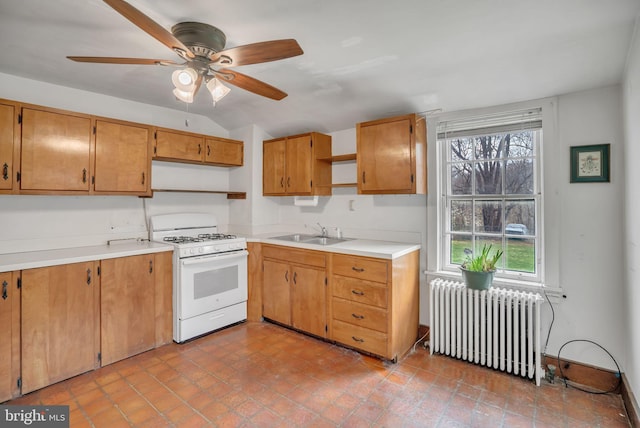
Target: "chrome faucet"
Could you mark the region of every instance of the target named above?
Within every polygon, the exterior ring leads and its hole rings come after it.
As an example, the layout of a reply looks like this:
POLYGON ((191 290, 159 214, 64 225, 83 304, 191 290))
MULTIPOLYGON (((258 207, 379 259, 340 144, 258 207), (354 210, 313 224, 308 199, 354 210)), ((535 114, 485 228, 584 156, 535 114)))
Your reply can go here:
POLYGON ((318 222, 319 223, 317 223, 321 230, 322 236, 323 237, 327 237, 328 235, 327 229, 318 222))

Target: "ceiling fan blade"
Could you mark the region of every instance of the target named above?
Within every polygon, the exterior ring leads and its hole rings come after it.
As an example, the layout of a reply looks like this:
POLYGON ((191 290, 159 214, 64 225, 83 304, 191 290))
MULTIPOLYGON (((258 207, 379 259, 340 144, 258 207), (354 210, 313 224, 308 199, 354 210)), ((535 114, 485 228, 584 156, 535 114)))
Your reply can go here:
POLYGON ((225 82, 262 96, 276 100, 280 100, 286 97, 286 93, 268 84, 256 79, 232 70, 216 71, 214 70, 215 75, 225 82))
POLYGON ((183 57, 196 58, 192 51, 171 33, 150 18, 128 3, 122 0, 102 0, 138 27, 183 57))
POLYGON ((218 66, 225 67, 239 66, 280 60, 296 56, 303 54, 303 51, 295 39, 284 39, 282 40, 277 40, 254 43, 224 50, 210 56, 210 60, 218 66))
POLYGON ((173 61, 160 59, 129 58, 113 57, 101 57, 79 56, 67 56, 68 59, 78 62, 94 63, 117 64, 149 65, 181 65, 173 61))

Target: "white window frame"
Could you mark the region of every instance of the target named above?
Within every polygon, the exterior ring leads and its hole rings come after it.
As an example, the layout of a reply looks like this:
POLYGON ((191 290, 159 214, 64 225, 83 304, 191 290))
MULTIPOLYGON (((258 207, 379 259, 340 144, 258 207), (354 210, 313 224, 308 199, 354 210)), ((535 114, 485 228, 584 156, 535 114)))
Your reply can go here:
MULTIPOLYGON (((431 236, 436 236, 436 245, 430 244, 429 249, 435 249, 437 254, 435 266, 433 262, 428 262, 429 269, 427 273, 430 276, 450 277, 458 280, 462 277, 458 265, 447 263, 449 254, 448 241, 446 237, 448 229, 448 212, 446 187, 449 179, 446 159, 448 147, 437 140, 435 129, 440 121, 459 120, 486 115, 502 115, 509 112, 525 109, 539 108, 542 110, 543 124, 542 129, 543 141, 537 141, 535 148, 535 165, 534 173, 535 187, 534 194, 526 197, 535 199, 536 207, 536 227, 535 234, 536 256, 536 274, 499 271, 494 282, 499 285, 521 288, 539 287, 545 285, 545 272, 547 268, 546 260, 548 255, 545 246, 545 233, 544 220, 545 206, 544 201, 543 146, 555 137, 555 127, 555 109, 553 100, 544 100, 540 103, 527 103, 459 113, 440 115, 430 118, 428 122, 433 130, 430 134, 432 141, 436 140, 434 157, 437 161, 435 177, 430 175, 436 182, 436 210, 430 212, 436 215, 436 229, 432 226, 428 227, 431 236)), ((479 195, 475 199, 487 199, 487 195, 479 195)), ((432 186, 429 192, 433 192, 432 186)))

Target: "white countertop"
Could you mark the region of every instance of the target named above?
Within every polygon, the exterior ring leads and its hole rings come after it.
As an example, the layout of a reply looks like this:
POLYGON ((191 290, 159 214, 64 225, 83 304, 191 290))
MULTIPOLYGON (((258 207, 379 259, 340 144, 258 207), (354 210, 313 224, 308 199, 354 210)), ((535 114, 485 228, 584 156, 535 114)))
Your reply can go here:
POLYGON ((258 242, 291 247, 345 254, 386 259, 395 259, 415 251, 420 250, 421 245, 417 244, 375 240, 365 239, 352 239, 348 238, 344 242, 328 245, 310 244, 302 242, 298 242, 275 239, 273 237, 287 235, 289 234, 280 232, 256 236, 246 237, 248 242, 258 242))
POLYGON ((37 251, 5 254, 0 254, 0 272, 18 271, 19 270, 66 264, 107 259, 114 258, 169 251, 173 251, 173 246, 160 243, 145 241, 132 241, 115 243, 110 245, 106 244, 102 245, 37 251))
MULTIPOLYGON (((4 254, 0 254, 0 272, 6 272, 50 266, 114 258, 169 251, 173 251, 173 246, 156 242, 142 241, 128 241, 111 244, 25 252, 4 254)), ((247 242, 260 242, 297 248, 385 259, 394 259, 420 249, 419 244, 363 239, 349 239, 343 242, 330 245, 311 244, 274 239, 275 236, 287 235, 287 233, 273 233, 257 236, 246 236, 247 242)))

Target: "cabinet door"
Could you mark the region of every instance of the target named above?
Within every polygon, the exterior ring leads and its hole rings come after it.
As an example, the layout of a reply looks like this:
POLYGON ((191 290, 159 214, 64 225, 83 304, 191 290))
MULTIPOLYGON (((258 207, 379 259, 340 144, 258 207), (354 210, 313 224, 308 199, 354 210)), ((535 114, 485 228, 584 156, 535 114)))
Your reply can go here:
POLYGON ((286 190, 287 194, 296 195, 310 195, 312 187, 312 177, 311 173, 312 169, 312 156, 311 137, 307 135, 287 139, 286 152, 286 190))
POLYGON ((16 285, 17 273, 15 277, 10 271, 5 273, 0 273, 0 323, 3 327, 2 339, 0 341, 0 403, 20 394, 16 383, 20 373, 20 328, 19 324, 20 308, 20 291, 16 285))
POLYGON ((206 141, 206 145, 205 162, 218 165, 231 166, 243 166, 243 142, 239 141, 235 141, 216 138, 217 139, 209 138, 206 141))
POLYGON ((24 108, 22 112, 21 178, 21 189, 26 190, 61 191, 84 191, 88 192, 90 184, 90 164, 91 122, 90 118, 59 113, 24 108))
POLYGON ((171 160, 177 160, 197 162, 201 162, 204 157, 204 138, 201 136, 163 130, 156 130, 156 142, 154 154, 154 158, 160 159, 165 158, 171 160))
POLYGON ((412 158, 411 121, 407 118, 398 120, 359 126, 358 131, 357 151, 358 155, 358 189, 360 193, 411 193, 413 188, 414 172, 412 158))
POLYGON ((263 195, 282 195, 286 193, 285 172, 285 165, 286 143, 286 139, 268 141, 263 143, 263 195))
POLYGON ((0 190, 11 190, 13 187, 13 165, 14 143, 14 128, 15 106, 8 104, 0 104, 0 190))
POLYGON ((149 188, 149 168, 150 164, 149 153, 149 129, 145 127, 113 123, 97 119, 96 129, 95 192, 127 192, 139 194, 145 194, 149 188))
POLYGON ((263 316, 286 325, 291 325, 291 311, 290 288, 291 272, 288 264, 271 260, 264 260, 263 265, 264 270, 263 281, 263 316))
POLYGON ((97 366, 98 339, 96 328, 98 321, 98 314, 96 308, 98 293, 94 262, 87 262, 26 270, 22 271, 22 284, 21 297, 22 303, 21 332, 22 366, 22 394, 27 393, 59 381, 93 369, 97 366))
POLYGON ((139 255, 105 260, 101 261, 101 349, 103 366, 153 348, 155 344, 155 317, 154 260, 153 255, 139 255))
POLYGON ((325 270, 296 266, 292 267, 293 274, 291 280, 291 301, 292 323, 293 327, 321 337, 326 337, 326 303, 325 270))
POLYGON ((172 342, 173 334, 173 313, 172 306, 173 286, 172 282, 173 278, 173 271, 172 267, 173 263, 173 252, 165 252, 163 253, 158 253, 154 255, 154 264, 153 268, 155 288, 155 346, 157 347, 172 342))

